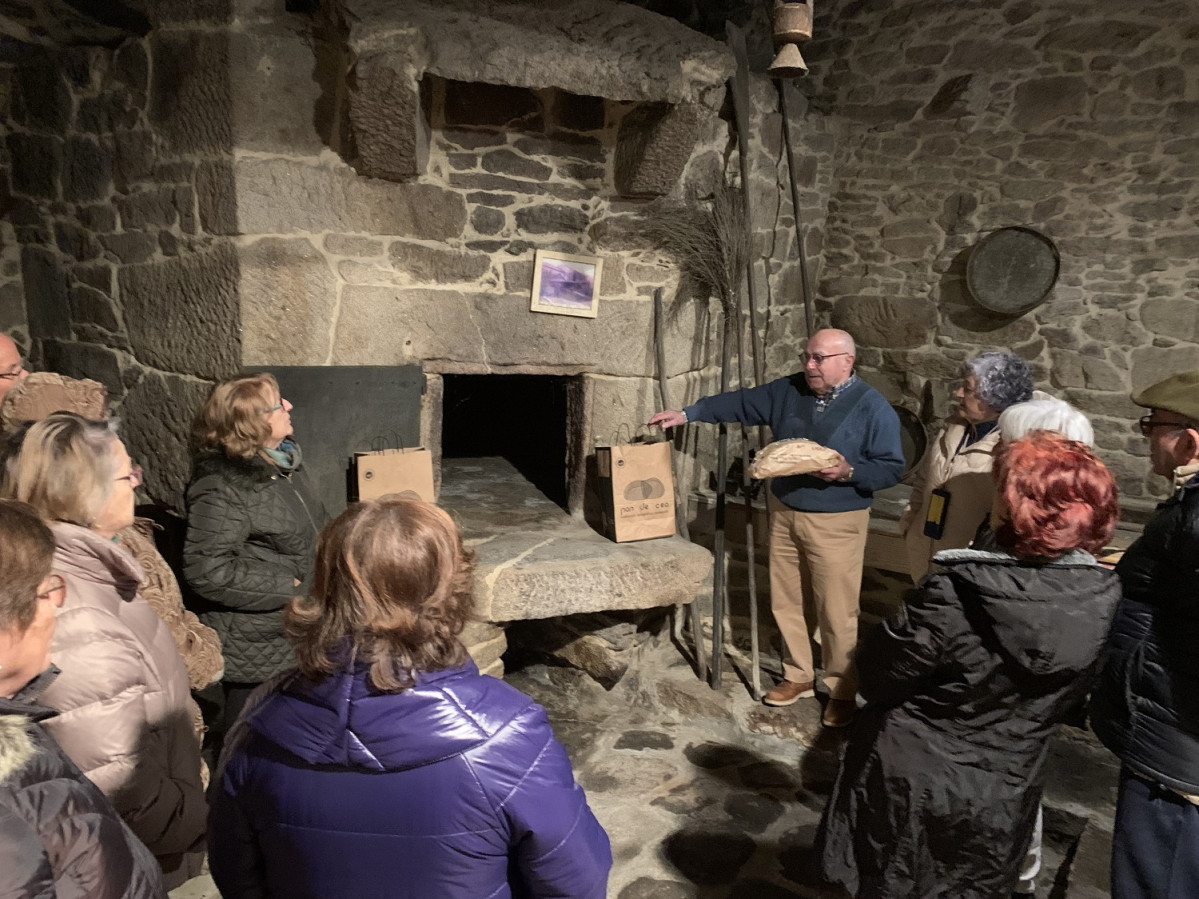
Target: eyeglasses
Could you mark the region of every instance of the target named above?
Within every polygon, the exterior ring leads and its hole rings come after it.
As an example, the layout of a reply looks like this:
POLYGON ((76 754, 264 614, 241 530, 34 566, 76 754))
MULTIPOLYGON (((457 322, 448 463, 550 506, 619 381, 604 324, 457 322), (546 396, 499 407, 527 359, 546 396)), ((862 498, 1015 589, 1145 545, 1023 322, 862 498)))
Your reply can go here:
POLYGON ((144 472, 143 468, 139 465, 132 465, 128 475, 115 478, 115 481, 129 481, 131 486, 136 487, 142 483, 144 472))
POLYGON ((60 576, 54 575, 57 581, 56 585, 41 593, 36 594, 36 598, 39 600, 46 600, 51 598, 56 593, 60 591, 65 591, 66 587, 65 583, 60 576))
POLYGON ((281 397, 281 401, 265 410, 262 414, 269 415, 284 408, 283 402, 281 397))
POLYGON ((814 362, 818 367, 823 365, 826 360, 834 357, 850 355, 848 352, 844 352, 828 354, 810 353, 801 353, 800 359, 805 367, 809 362, 814 362))
POLYGON ((21 360, 8 370, 0 373, 0 380, 14 380, 20 377, 26 371, 23 360, 21 360))
POLYGON ((1153 429, 1159 427, 1169 427, 1178 430, 1184 430, 1189 426, 1184 422, 1161 421, 1153 420, 1151 415, 1146 415, 1138 420, 1139 429, 1141 434, 1147 437, 1151 435, 1153 429))

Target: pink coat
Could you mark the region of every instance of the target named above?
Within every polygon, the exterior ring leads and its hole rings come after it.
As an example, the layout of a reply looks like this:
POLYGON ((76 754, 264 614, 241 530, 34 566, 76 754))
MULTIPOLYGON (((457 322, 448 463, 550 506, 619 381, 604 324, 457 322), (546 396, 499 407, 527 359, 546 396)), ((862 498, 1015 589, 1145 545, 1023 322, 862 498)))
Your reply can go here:
POLYGON ((184 855, 197 846, 205 831, 206 805, 201 779, 200 747, 193 731, 188 674, 168 627, 137 592, 144 572, 126 549, 86 528, 59 522, 51 525, 58 545, 53 570, 66 580, 67 592, 51 647, 51 660, 63 672, 41 697, 43 703, 62 712, 44 725, 65 752, 110 800, 132 830, 158 858, 168 876, 191 860, 184 855))

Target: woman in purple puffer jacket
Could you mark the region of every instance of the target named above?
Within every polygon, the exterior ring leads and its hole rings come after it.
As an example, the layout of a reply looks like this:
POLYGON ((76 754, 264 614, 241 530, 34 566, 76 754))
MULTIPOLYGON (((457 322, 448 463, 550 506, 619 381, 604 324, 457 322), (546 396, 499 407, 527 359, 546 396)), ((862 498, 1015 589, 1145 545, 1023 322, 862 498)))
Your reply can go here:
POLYGON ((604 898, 611 859, 608 837, 593 815, 541 707, 519 691, 478 671, 457 637, 473 609, 471 556, 450 516, 434 505, 408 500, 384 500, 353 505, 321 532, 313 595, 292 601, 285 627, 296 647, 300 668, 270 680, 250 699, 226 746, 210 820, 210 868, 223 897, 474 899, 529 897, 604 898))

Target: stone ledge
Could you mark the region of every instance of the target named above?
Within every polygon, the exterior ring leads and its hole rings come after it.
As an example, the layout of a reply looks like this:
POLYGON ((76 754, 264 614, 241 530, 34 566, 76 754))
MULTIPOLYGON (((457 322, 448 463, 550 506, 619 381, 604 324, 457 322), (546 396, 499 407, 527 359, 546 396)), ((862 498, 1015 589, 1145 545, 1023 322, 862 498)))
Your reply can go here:
POLYGON ((440 504, 452 513, 477 556, 476 585, 479 615, 490 621, 522 620, 618 609, 640 609, 687 603, 709 587, 713 562, 709 551, 676 537, 617 545, 592 529, 584 520, 572 517, 529 484, 505 459, 443 459, 440 504))

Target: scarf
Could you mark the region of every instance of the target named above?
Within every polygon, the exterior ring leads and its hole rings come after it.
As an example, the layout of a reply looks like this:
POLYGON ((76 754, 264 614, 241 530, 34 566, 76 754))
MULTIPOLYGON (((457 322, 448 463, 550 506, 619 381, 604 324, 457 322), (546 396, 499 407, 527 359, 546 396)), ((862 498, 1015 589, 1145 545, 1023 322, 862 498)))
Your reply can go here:
POLYGON ((298 445, 290 438, 285 438, 277 448, 264 448, 263 453, 268 460, 286 474, 294 472, 300 465, 301 457, 298 445))

